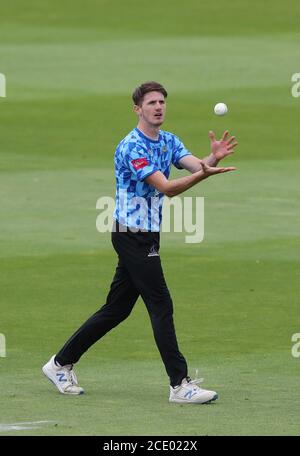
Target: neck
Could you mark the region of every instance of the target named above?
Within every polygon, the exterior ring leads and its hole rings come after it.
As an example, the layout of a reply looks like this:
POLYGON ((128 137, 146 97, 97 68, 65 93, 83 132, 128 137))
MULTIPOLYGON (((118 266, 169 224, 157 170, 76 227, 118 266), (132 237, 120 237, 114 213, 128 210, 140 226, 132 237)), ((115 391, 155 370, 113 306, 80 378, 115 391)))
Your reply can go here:
POLYGON ((144 123, 140 122, 139 122, 137 126, 138 129, 146 136, 152 139, 157 140, 159 137, 159 133, 160 127, 158 126, 145 125, 144 123))

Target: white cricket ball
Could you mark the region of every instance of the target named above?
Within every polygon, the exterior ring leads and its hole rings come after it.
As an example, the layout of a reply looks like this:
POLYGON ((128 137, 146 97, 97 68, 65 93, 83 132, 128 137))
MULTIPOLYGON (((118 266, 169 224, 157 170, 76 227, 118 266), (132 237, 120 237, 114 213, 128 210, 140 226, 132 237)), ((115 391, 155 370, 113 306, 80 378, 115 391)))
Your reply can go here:
POLYGON ((214 113, 217 115, 221 116, 225 115, 228 111, 228 108, 226 104, 224 103, 217 103, 214 108, 214 113))

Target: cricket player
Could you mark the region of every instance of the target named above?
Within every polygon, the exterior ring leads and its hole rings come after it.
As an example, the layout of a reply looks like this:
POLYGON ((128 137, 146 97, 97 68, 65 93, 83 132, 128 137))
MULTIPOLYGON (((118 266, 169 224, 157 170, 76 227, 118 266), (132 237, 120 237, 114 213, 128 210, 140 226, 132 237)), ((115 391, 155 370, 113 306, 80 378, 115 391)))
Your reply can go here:
POLYGON ((83 394, 84 390, 78 383, 73 366, 92 345, 129 316, 139 296, 143 299, 149 315, 157 347, 169 378, 170 388, 169 402, 206 404, 219 398, 216 392, 200 388, 198 379, 193 380, 189 377, 187 363, 178 346, 173 319, 173 302, 164 277, 159 251, 160 245, 160 229, 164 196, 172 197, 181 194, 210 176, 235 170, 235 167, 216 167, 219 161, 232 153, 237 144, 234 136, 230 137, 226 130, 221 139, 217 141, 213 132, 209 132, 211 151, 209 155, 201 160, 189 152, 179 138, 161 128, 165 118, 167 91, 161 84, 151 81, 142 84, 136 88, 133 94, 134 111, 138 119, 137 125, 117 146, 115 154, 116 198, 112 236, 112 244, 118 256, 118 264, 105 304, 88 319, 70 338, 65 344, 43 367, 43 372, 54 384, 61 393, 71 395, 83 394), (189 171, 189 175, 175 179, 169 179, 171 165, 189 171))

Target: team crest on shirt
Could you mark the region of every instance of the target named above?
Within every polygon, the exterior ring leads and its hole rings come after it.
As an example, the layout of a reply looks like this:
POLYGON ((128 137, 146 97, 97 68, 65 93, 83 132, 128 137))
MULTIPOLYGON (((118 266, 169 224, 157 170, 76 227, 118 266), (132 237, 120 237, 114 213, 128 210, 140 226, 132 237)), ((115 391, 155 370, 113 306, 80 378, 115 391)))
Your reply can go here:
POLYGON ((162 152, 167 152, 167 146, 165 146, 162 148, 162 152))

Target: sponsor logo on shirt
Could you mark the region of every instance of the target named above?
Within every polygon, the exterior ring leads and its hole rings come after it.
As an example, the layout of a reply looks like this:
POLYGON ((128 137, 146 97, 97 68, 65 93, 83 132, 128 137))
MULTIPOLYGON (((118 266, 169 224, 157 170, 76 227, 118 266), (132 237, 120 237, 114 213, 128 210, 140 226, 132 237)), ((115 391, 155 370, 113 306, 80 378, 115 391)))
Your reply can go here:
POLYGON ((135 169, 138 170, 150 164, 146 158, 139 158, 131 161, 132 164, 135 169))

